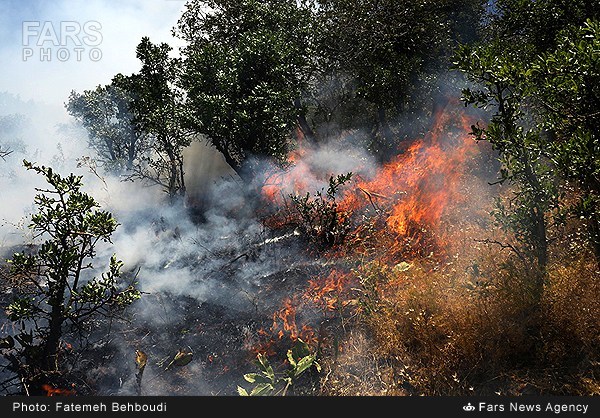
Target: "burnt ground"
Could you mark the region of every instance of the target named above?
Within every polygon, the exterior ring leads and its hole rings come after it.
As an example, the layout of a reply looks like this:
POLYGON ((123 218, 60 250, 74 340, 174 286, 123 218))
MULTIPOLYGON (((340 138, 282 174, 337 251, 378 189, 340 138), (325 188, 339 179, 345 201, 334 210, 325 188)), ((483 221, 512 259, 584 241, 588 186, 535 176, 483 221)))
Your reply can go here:
MULTIPOLYGON (((250 386, 243 378, 243 374, 258 371, 254 363, 258 352, 266 353, 277 372, 285 370, 286 351, 291 348, 295 337, 274 314, 282 309, 282 301, 287 298, 300 298, 309 281, 321 275, 328 268, 321 260, 299 257, 297 251, 288 251, 293 247, 306 245, 298 234, 287 234, 284 238, 254 243, 242 254, 228 253, 217 267, 210 271, 201 271, 202 259, 177 261, 182 264, 190 263, 199 269, 198 282, 210 280, 213 292, 221 296, 212 300, 161 291, 143 294, 120 318, 98 319, 87 324, 91 336, 65 331, 61 353, 65 366, 60 376, 56 376, 55 388, 67 395, 94 395, 105 396, 151 395, 184 396, 211 395, 238 395, 237 386, 250 386), (263 275, 250 280, 240 272, 259 261, 262 256, 271 258, 278 253, 277 262, 263 275), (171 364, 179 351, 191 355, 191 361, 183 365, 171 364), (136 349, 147 354, 147 362, 141 374, 136 362, 136 349)), ((294 321, 323 333, 324 316, 316 309, 310 309, 303 313, 299 311, 292 316, 294 321)), ((11 301, 14 288, 3 280, 2 305, 6 306, 11 301)), ((302 387, 293 388, 298 392, 315 390, 316 383, 307 372, 302 387)), ((10 333, 8 321, 4 317, 2 334, 10 333)))
MULTIPOLYGON (((254 363, 258 351, 267 353, 274 367, 285 368, 285 353, 293 344, 290 334, 283 332, 283 337, 273 330, 274 322, 273 313, 280 309, 278 298, 281 294, 281 288, 276 288, 271 295, 268 289, 257 291, 255 309, 242 311, 230 306, 208 302, 199 303, 197 299, 190 297, 167 295, 145 295, 133 312, 133 319, 120 325, 118 331, 113 332, 113 338, 95 350, 98 363, 93 368, 95 372, 84 377, 86 389, 97 395, 172 395, 177 396, 200 395, 237 395, 237 385, 247 386, 243 374, 258 371, 254 363), (136 365, 135 350, 141 350, 148 355, 148 362, 144 370, 140 387, 135 384, 136 365), (184 366, 168 366, 179 350, 193 354, 192 361, 184 366), (135 311, 143 312, 146 304, 157 306, 165 305, 163 318, 153 318, 135 311)), ((278 284, 293 288, 305 284, 310 273, 308 268, 282 272, 269 278, 274 289, 278 284)), ((317 322, 323 319, 311 318, 317 322)))

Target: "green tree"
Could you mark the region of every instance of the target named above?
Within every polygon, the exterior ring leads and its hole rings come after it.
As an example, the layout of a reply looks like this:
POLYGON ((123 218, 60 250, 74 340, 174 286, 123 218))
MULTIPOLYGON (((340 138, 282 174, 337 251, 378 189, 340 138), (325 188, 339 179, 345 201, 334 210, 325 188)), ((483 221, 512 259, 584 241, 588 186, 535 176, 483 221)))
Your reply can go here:
POLYGON ((214 147, 222 153, 230 166, 243 178, 250 177, 255 169, 253 159, 266 157, 281 163, 286 161, 294 128, 299 124, 306 130, 307 126, 303 121, 304 110, 300 98, 310 76, 313 27, 311 11, 294 0, 210 0, 206 1, 192 0, 186 4, 186 8, 178 23, 176 34, 186 42, 182 52, 184 58, 181 85, 186 92, 190 127, 206 137, 214 147))
POLYGON ((530 65, 527 75, 527 94, 531 96, 540 110, 540 126, 549 133, 545 146, 545 151, 554 162, 564 179, 575 183, 582 192, 576 204, 568 209, 569 214, 586 220, 589 240, 600 266, 600 141, 598 136, 600 131, 600 24, 598 20, 589 19, 582 26, 569 26, 558 34, 555 49, 542 54, 530 65))
MULTIPOLYGON (((533 259, 542 275, 537 277, 540 281, 548 261, 548 251, 547 216, 550 210, 557 206, 557 190, 554 183, 553 166, 544 154, 541 129, 536 125, 531 123, 530 117, 525 111, 526 102, 523 88, 524 70, 520 50, 507 50, 501 42, 490 42, 477 46, 463 46, 457 50, 457 58, 456 65, 477 87, 463 89, 463 98, 467 105, 473 105, 485 109, 493 109, 493 114, 484 126, 477 124, 472 127, 475 140, 488 140, 498 152, 501 165, 499 182, 507 182, 515 185, 514 193, 507 206, 499 200, 496 215, 501 225, 515 233, 516 237, 522 245, 526 257, 533 259)), ((536 287, 541 290, 541 280, 536 287)))
MULTIPOLYGON (((373 1, 365 0, 324 0, 319 3, 318 13, 322 32, 319 36, 320 54, 319 58, 338 79, 347 81, 341 84, 349 93, 339 92, 339 98, 348 97, 346 106, 355 108, 349 116, 351 125, 357 121, 365 123, 364 119, 359 117, 360 113, 372 115, 367 122, 373 137, 370 147, 372 152, 382 158, 395 152, 400 138, 399 131, 394 131, 392 121, 402 115, 421 115, 431 111, 431 105, 441 99, 437 81, 440 73, 448 68, 453 44, 457 41, 471 42, 477 35, 479 23, 483 10, 481 1, 450 0, 430 2, 419 0, 398 1, 392 0, 373 1)), ((412 135, 407 127, 401 127, 408 135, 412 135)))
POLYGON ((148 144, 148 150, 139 156, 140 162, 134 165, 130 178, 143 180, 161 186, 168 196, 171 203, 179 202, 185 195, 186 189, 185 185, 183 149, 189 145, 194 138, 193 133, 184 126, 183 114, 184 110, 182 93, 175 84, 178 77, 179 61, 169 55, 173 47, 165 43, 153 44, 148 37, 143 37, 136 49, 136 55, 142 64, 140 71, 129 76, 118 74, 113 79, 113 84, 125 90, 132 98, 130 109, 135 129, 140 135, 144 135, 148 144))
POLYGON ((510 208, 502 207, 500 213, 504 223, 510 225, 522 243, 529 247, 543 270, 548 258, 547 215, 550 210, 559 215, 553 219, 562 222, 568 214, 587 218, 590 241, 600 262, 600 225, 598 221, 598 188, 597 149, 598 67, 597 19, 600 12, 600 5, 596 2, 581 0, 572 1, 554 0, 533 2, 528 0, 497 0, 487 17, 483 40, 476 45, 469 46, 463 45, 456 50, 457 66, 476 86, 463 92, 466 102, 493 111, 488 127, 475 127, 474 132, 478 139, 488 139, 500 152, 504 168, 501 174, 502 180, 516 180, 518 190, 510 208), (574 182, 583 196, 575 207, 563 208, 560 198, 565 191, 565 180, 574 182))
POLYGON ((86 321, 98 316, 110 316, 117 313, 140 297, 140 293, 133 284, 126 285, 120 281, 122 263, 113 254, 107 271, 93 278, 94 268, 92 261, 95 257, 98 244, 109 241, 118 224, 109 212, 100 209, 96 201, 82 190, 82 178, 72 174, 64 178, 48 167, 38 166, 24 160, 25 167, 43 176, 49 185, 49 189, 39 189, 34 201, 37 210, 31 217, 30 227, 36 239, 42 240, 31 253, 15 253, 9 261, 9 273, 15 284, 15 299, 7 308, 8 317, 17 329, 16 335, 2 339, 2 351, 11 369, 19 378, 28 394, 40 394, 42 385, 50 382, 61 373, 59 357, 61 339, 68 324, 80 332, 84 332, 86 321))
POLYGON ((96 152, 100 164, 111 173, 121 174, 133 169, 136 160, 145 150, 144 135, 134 128, 130 109, 132 100, 131 96, 127 91, 112 84, 104 86, 98 86, 92 90, 86 90, 81 93, 72 91, 65 106, 69 114, 79 121, 87 131, 89 136, 88 146, 96 152))
POLYGON ((569 26, 578 27, 584 24, 588 18, 598 18, 600 11, 600 4, 593 0, 546 0, 542 1, 520 0, 495 0, 494 4, 486 18, 487 23, 485 31, 490 36, 497 37, 505 42, 505 48, 519 48, 522 53, 534 58, 538 54, 554 50, 557 45, 559 33, 569 26))

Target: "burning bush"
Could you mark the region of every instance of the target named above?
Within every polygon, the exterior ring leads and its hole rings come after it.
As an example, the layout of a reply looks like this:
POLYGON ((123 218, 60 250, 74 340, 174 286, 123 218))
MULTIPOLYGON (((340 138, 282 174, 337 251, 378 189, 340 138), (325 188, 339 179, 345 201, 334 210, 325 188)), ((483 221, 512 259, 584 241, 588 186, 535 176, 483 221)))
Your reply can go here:
POLYGON ((298 195, 289 195, 293 205, 299 216, 298 225, 315 245, 320 248, 328 248, 337 244, 341 244, 343 240, 350 230, 350 223, 347 214, 340 209, 336 197, 340 188, 351 179, 353 173, 348 173, 330 177, 327 191, 319 190, 311 197, 310 192, 302 196, 298 195))

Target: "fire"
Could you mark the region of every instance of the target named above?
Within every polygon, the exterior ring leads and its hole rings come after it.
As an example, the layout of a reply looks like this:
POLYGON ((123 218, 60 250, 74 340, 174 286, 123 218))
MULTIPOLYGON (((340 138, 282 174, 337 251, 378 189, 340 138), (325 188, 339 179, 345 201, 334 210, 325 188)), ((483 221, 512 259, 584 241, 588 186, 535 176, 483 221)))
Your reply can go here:
POLYGON ((447 111, 437 114, 432 130, 422 139, 416 141, 404 151, 382 167, 373 178, 359 182, 357 186, 363 193, 348 193, 340 205, 344 210, 356 212, 362 210, 368 205, 375 205, 386 214, 385 222, 388 229, 400 237, 410 237, 418 239, 420 233, 436 229, 447 207, 451 204, 457 205, 463 198, 460 192, 460 179, 466 163, 477 151, 475 143, 469 135, 470 125, 468 118, 463 115, 456 116, 447 111))
POLYGON ((296 321, 297 312, 302 309, 304 304, 295 298, 287 297, 282 301, 282 307, 272 314, 272 324, 269 329, 260 328, 257 332, 258 341, 254 341, 254 345, 250 346, 250 352, 254 354, 274 355, 277 351, 276 346, 283 341, 295 341, 300 338, 309 345, 315 344, 317 340, 314 329, 309 325, 298 326, 296 321))
POLYGON ((76 392, 73 390, 57 388, 55 388, 50 385, 46 384, 44 384, 43 386, 42 384, 42 389, 46 391, 46 396, 66 396, 75 395, 76 392))
POLYGON ((297 330, 295 315, 296 317, 296 309, 295 305, 290 298, 286 298, 283 302, 283 307, 278 311, 273 314, 273 325, 272 329, 279 329, 278 321, 281 320, 282 322, 282 326, 279 330, 278 335, 279 338, 282 338, 287 331, 291 337, 289 338, 296 339, 298 336, 298 328, 297 330))
POLYGON ((296 191, 303 191, 308 189, 309 185, 307 181, 312 175, 312 169, 304 157, 308 155, 311 151, 309 147, 300 146, 288 154, 289 169, 284 170, 275 169, 269 172, 262 188, 263 197, 268 201, 277 205, 283 204, 287 195, 296 191))
POLYGON ((350 279, 350 275, 337 270, 332 270, 328 276, 321 280, 317 279, 309 280, 309 285, 306 293, 315 304, 320 305, 327 311, 334 311, 345 305, 348 301, 343 301, 342 294, 348 288, 348 284, 350 279))
MULTIPOLYGON (((353 173, 358 173, 336 198, 339 214, 353 221, 352 231, 341 245, 328 251, 325 257, 342 259, 346 256, 365 258, 373 257, 392 266, 407 260, 435 253, 442 258, 446 231, 443 227, 444 217, 450 210, 458 207, 467 200, 462 180, 468 169, 468 165, 478 154, 479 150, 470 133, 472 121, 452 100, 447 107, 434 115, 432 127, 426 135, 407 144, 401 152, 379 167, 363 172, 359 166, 353 173)), ((272 335, 280 339, 287 335, 294 340, 312 329, 306 325, 300 329, 297 323, 301 311, 316 307, 326 313, 344 308, 355 300, 350 294, 356 275, 335 269, 327 275, 309 280, 303 294, 285 299, 280 309, 273 314, 272 335)), ((315 171, 306 161, 314 148, 299 148, 291 157, 292 164, 289 170, 272 172, 263 190, 263 196, 275 205, 285 205, 285 197, 291 194, 305 194, 310 192, 315 179, 324 179, 333 174, 315 171)), ((306 342, 308 337, 300 337, 306 342)))
MULTIPOLYGON (((374 209, 379 216, 385 216, 382 235, 390 234, 396 237, 395 242, 389 242, 394 247, 402 246, 402 241, 407 241, 413 246, 426 246, 428 238, 435 234, 447 208, 452 205, 458 205, 464 197, 461 193, 460 181, 470 158, 476 155, 478 149, 470 134, 471 120, 451 101, 449 106, 434 115, 434 123, 427 135, 410 143, 404 150, 367 177, 361 174, 355 176, 354 185, 338 201, 339 216, 354 216, 357 220, 368 209, 374 209)), ((271 172, 262 191, 264 197, 276 205, 285 205, 284 198, 290 194, 302 194, 310 192, 310 183, 320 179, 324 180, 333 173, 320 173, 306 162, 314 150, 308 147, 300 147, 290 157, 291 166, 288 170, 271 172)), ((280 220, 270 225, 284 224, 285 220, 280 220)), ((354 172, 360 173, 359 166, 354 172)), ((355 232, 360 233, 359 225, 355 232)))

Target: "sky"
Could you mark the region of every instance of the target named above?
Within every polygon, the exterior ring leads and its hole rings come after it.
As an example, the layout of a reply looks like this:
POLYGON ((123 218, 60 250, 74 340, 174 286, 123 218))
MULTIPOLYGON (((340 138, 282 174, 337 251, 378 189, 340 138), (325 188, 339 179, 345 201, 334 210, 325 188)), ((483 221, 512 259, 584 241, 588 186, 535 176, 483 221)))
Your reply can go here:
MULTIPOLYGON (((64 108, 71 91, 81 92, 106 84, 118 73, 129 75, 140 70, 140 64, 135 51, 143 36, 148 36, 153 43, 167 42, 177 51, 182 42, 170 33, 184 10, 186 0, 0 0, 0 117, 15 115, 24 116, 25 123, 17 133, 4 132, 8 145, 14 152, 0 162, 0 247, 14 238, 20 241, 21 227, 13 234, 13 226, 19 224, 22 217, 30 212, 35 188, 39 186, 39 180, 34 174, 24 170, 21 163, 24 158, 42 164, 47 164, 65 173, 72 172, 84 175, 86 184, 93 188, 95 177, 84 167, 79 168, 79 159, 93 154, 87 147, 87 135, 79 130, 62 133, 61 126, 74 125, 74 120, 64 108), (10 146, 13 140, 23 145, 23 151, 20 146, 10 146)), ((110 190, 117 197, 123 187, 119 184, 110 190)), ((99 189, 93 195, 99 199, 102 195, 99 189)))
POLYGON ((53 0, 0 0, 0 92, 6 92, 19 97, 23 101, 30 100, 52 106, 64 106, 72 89, 79 92, 96 87, 100 84, 108 84, 115 74, 122 73, 128 75, 139 70, 139 62, 135 55, 135 48, 143 36, 148 36, 153 43, 165 42, 177 48, 182 41, 173 37, 171 32, 184 8, 186 0, 53 0))

